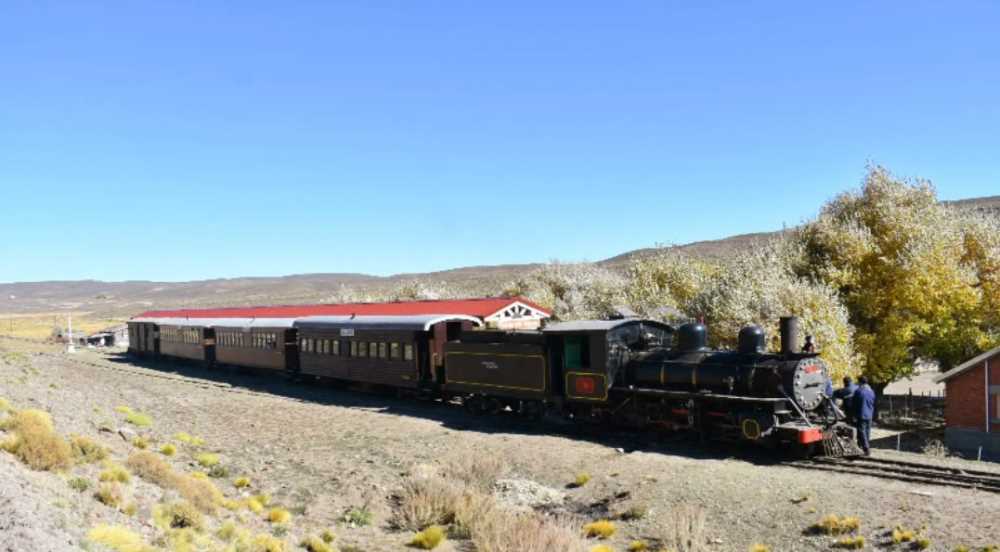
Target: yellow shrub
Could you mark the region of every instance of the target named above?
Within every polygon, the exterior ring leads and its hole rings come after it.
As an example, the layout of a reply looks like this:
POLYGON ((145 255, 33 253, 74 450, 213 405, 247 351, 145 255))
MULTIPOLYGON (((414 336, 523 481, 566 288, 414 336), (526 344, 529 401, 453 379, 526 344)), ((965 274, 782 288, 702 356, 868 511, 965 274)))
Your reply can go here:
POLYGON ((270 510, 267 515, 267 519, 270 523, 277 524, 284 524, 288 522, 291 518, 291 514, 285 509, 276 507, 270 510))
POLYGON ((834 545, 835 547, 845 549, 861 549, 865 547, 866 539, 862 536, 855 536, 853 537, 841 537, 834 545))
POLYGON ((130 475, 126 469, 119 465, 110 462, 106 465, 106 469, 99 474, 99 481, 104 482, 113 482, 128 483, 130 480, 130 475))
POLYGON ((234 486, 237 488, 245 488, 250 486, 250 479, 247 477, 238 477, 234 482, 234 486))
POLYGON ((175 440, 186 444, 190 444, 192 440, 191 435, 185 432, 179 432, 174 435, 175 440))
POLYGON ((749 548, 749 552, 770 552, 770 548, 766 545, 762 544, 754 544, 749 548))
POLYGON ((132 412, 126 416, 126 422, 134 425, 138 427, 147 427, 152 426, 153 420, 149 415, 139 412, 132 412))
POLYGON ((100 502, 110 507, 118 508, 122 500, 122 494, 120 488, 115 483, 102 483, 93 496, 100 502))
POLYGON ((247 509, 255 513, 259 513, 263 511, 264 505, 255 497, 251 497, 246 499, 244 503, 247 509))
POLYGON ((147 449, 150 443, 149 438, 142 436, 136 436, 132 441, 132 445, 137 448, 143 450, 147 449))
POLYGON ((814 532, 830 535, 838 535, 857 531, 860 527, 860 520, 856 517, 847 517, 841 518, 836 515, 831 514, 824 517, 811 527, 814 532))
POLYGON ((205 513, 213 514, 216 510, 224 501, 225 497, 221 491, 209 480, 203 480, 180 474, 174 477, 173 485, 183 497, 189 501, 205 513))
POLYGON ((327 529, 321 533, 320 538, 326 543, 330 543, 335 540, 336 536, 331 530, 327 529))
POLYGON ((271 502, 271 498, 268 494, 262 493, 253 496, 253 498, 263 506, 268 506, 271 502))
POLYGON ((70 444, 54 432, 54 428, 51 416, 45 411, 28 409, 16 412, 7 424, 9 430, 13 431, 13 436, 4 443, 3 449, 12 453, 31 468, 38 470, 60 470, 68 468, 72 463, 73 453, 70 444))
POLYGON ((134 410, 131 408, 127 406, 122 405, 120 406, 115 407, 115 411, 119 413, 127 415, 129 414, 133 414, 134 410))
POLYGON ((318 537, 308 537, 301 542, 300 546, 309 552, 333 552, 333 548, 326 543, 325 541, 318 537))
POLYGON ((87 539, 94 542, 105 546, 117 552, 155 552, 155 549, 149 546, 144 543, 141 536, 123 527, 117 526, 99 525, 88 532, 87 539))
POLYGON ((208 479, 209 475, 204 472, 199 471, 195 471, 190 474, 190 476, 197 479, 201 479, 203 480, 208 479))
POLYGON ((285 544, 282 540, 267 534, 261 533, 254 538, 252 552, 284 552, 285 548, 285 544))
POLYGON ((4 398, 0 397, 0 412, 7 412, 12 410, 12 408, 8 400, 4 398))
POLYGON ((588 473, 581 473, 577 474, 572 485, 574 487, 581 487, 586 485, 590 481, 591 477, 588 473))
POLYGON ((643 541, 636 540, 638 541, 633 541, 628 545, 627 550, 629 552, 644 552, 648 550, 648 545, 643 541))
POLYGON ((129 516, 134 516, 138 511, 138 504, 132 502, 127 505, 123 508, 121 510, 123 513, 129 516))
POLYGON ((169 465, 154 453, 145 451, 141 451, 133 454, 129 457, 126 463, 129 468, 137 475, 141 478, 162 487, 170 487, 174 476, 172 469, 169 465))
POLYGON ((200 531, 205 523, 201 512, 191 504, 187 502, 175 502, 169 504, 161 505, 154 508, 153 515, 154 523, 163 530, 192 528, 200 531))
POLYGON ((910 542, 914 540, 915 536, 914 532, 911 530, 907 530, 898 526, 892 530, 891 536, 893 543, 898 544, 905 542, 910 542))
POLYGON ((168 456, 172 456, 176 453, 177 449, 173 444, 167 443, 162 446, 160 450, 161 454, 168 456))
POLYGON ((615 534, 616 528, 614 524, 607 520, 601 520, 585 524, 583 530, 587 537, 596 537, 602 539, 606 539, 615 534))
POLYGON ((925 537, 919 537, 914 541, 914 545, 917 549, 921 550, 925 550, 931 546, 931 540, 925 537))
POLYGON ((203 453, 195 456, 195 460, 203 467, 211 467, 216 465, 219 463, 219 459, 218 455, 209 453, 203 453))
POLYGON ((70 444, 74 458, 81 463, 91 463, 103 460, 108 456, 109 452, 107 448, 99 444, 91 438, 84 436, 71 436, 70 444))
POLYGON ((437 525, 433 525, 415 534, 409 544, 420 549, 430 550, 436 548, 441 542, 445 540, 445 533, 443 528, 437 525))
POLYGON ((613 548, 607 545, 603 544, 599 544, 590 548, 589 552, 614 552, 613 548))

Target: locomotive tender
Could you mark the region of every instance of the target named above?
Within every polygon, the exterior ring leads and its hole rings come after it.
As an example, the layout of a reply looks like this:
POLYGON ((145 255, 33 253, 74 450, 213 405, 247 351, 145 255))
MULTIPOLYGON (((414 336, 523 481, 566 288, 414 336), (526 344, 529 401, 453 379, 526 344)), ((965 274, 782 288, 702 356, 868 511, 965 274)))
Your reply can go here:
POLYGON ((711 350, 707 345, 707 328, 698 322, 675 327, 652 320, 632 318, 551 323, 540 330, 511 332, 479 329, 479 319, 460 315, 410 315, 406 316, 319 316, 279 319, 135 319, 129 322, 130 353, 193 360, 212 366, 220 364, 250 368, 274 374, 389 387, 405 393, 458 402, 474 414, 512 412, 534 419, 556 412, 581 422, 607 422, 630 426, 696 431, 703 439, 742 441, 786 447, 808 455, 821 443, 826 454, 851 454, 854 434, 824 393, 830 376, 827 364, 816 354, 795 351, 798 341, 797 318, 782 318, 782 350, 768 353, 764 331, 755 325, 740 330, 737 351, 711 350))

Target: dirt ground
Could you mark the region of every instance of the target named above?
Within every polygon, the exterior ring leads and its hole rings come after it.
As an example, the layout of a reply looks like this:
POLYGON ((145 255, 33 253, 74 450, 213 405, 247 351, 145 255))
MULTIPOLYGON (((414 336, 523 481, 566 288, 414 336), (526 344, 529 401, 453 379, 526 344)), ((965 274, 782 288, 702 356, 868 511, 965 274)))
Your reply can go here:
MULTIPOLYGON (((931 541, 930 550, 952 551, 961 544, 976 548, 1000 543, 1000 494, 801 469, 780 463, 764 452, 717 445, 704 447, 683 438, 642 435, 605 428, 581 428, 550 419, 539 425, 507 417, 473 418, 455 406, 272 379, 260 376, 167 363, 138 363, 121 354, 86 350, 70 356, 53 346, 0 338, 0 395, 17 408, 40 408, 52 413, 59 433, 88 435, 111 447, 113 458, 121 462, 136 449, 118 433, 148 435, 152 451, 169 442, 178 446, 180 452, 168 459, 177 470, 198 471, 194 456, 205 451, 218 454, 229 475, 215 481, 230 499, 263 492, 292 513, 292 521, 280 531, 250 513, 231 514, 255 531, 270 531, 287 542, 289 551, 306 536, 331 528, 341 550, 404 550, 413 533, 392 528, 393 496, 410 474, 463 457, 501 458, 509 468, 507 487, 527 487, 529 494, 547 493, 546 511, 570 516, 581 524, 634 507, 645 512, 637 519, 616 522, 617 534, 602 543, 622 552, 637 538, 654 544, 672 531, 678 505, 696 506, 704 510, 704 551, 745 551, 755 544, 765 544, 773 551, 830 550, 835 538, 809 533, 808 528, 826 514, 859 517, 867 549, 908 550, 902 545, 892 545, 887 534, 896 525, 918 529, 931 541), (151 416, 151 427, 132 427, 115 408, 123 405, 151 416), (180 443, 174 436, 181 431, 205 439, 202 448, 180 443), (231 480, 246 475, 253 483, 248 490, 234 489, 231 480), (592 478, 579 489, 568 485, 581 472, 592 478), (371 512, 371 524, 358 523, 358 512, 371 512)), ((135 477, 127 487, 127 501, 137 505, 134 515, 122 513, 70 488, 66 481, 79 476, 95 481, 98 466, 75 467, 63 474, 30 471, 7 453, 0 453, 0 551, 100 550, 86 539, 87 531, 102 522, 126 526, 155 543, 158 529, 150 522, 152 507, 170 496, 135 477)), ((875 454, 925 462, 941 461, 932 457, 878 450, 875 454)), ((950 459, 948 463, 1000 472, 1000 466, 950 459)), ((457 540, 438 550, 474 550, 469 543, 457 540)))

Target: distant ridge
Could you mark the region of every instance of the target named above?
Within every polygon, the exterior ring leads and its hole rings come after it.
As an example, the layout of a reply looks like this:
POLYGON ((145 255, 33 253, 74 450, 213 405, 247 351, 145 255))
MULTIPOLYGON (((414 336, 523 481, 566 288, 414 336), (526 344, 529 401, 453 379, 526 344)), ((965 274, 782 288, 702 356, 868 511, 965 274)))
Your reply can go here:
MULTIPOLYGON (((33 282, 0 284, 0 313, 37 313, 82 311, 105 317, 127 317, 150 309, 343 302, 345 298, 340 295, 344 290, 368 292, 375 300, 404 283, 415 281, 439 283, 443 286, 456 285, 466 289, 484 289, 483 294, 496 293, 497 287, 543 265, 539 263, 463 267, 428 273, 412 273, 387 276, 376 276, 357 273, 322 273, 267 277, 247 277, 184 282, 127 281, 121 282, 106 282, 91 280, 33 282)), ((697 258, 720 259, 768 242, 791 230, 745 234, 667 247, 697 258)), ((972 209, 1000 217, 1000 195, 945 202, 962 209, 972 209)), ((598 262, 602 266, 613 269, 622 267, 632 259, 661 251, 663 247, 649 247, 626 252, 598 262)), ((359 299, 354 295, 349 300, 359 299)))

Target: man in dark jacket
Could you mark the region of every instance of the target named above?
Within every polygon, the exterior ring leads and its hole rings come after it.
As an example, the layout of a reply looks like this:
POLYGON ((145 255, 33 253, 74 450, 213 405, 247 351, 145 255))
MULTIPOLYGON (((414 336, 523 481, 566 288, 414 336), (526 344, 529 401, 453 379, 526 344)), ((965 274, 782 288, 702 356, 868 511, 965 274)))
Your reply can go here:
POLYGON ((859 385, 853 395, 851 402, 852 409, 855 417, 855 425, 858 435, 858 441, 866 456, 870 455, 870 433, 872 420, 875 409, 876 396, 872 388, 868 384, 868 380, 864 375, 859 378, 859 385))
POLYGON ((841 400, 841 410, 850 417, 853 417, 854 410, 851 406, 851 400, 858 387, 858 386, 854 384, 850 376, 845 376, 843 379, 843 387, 833 392, 832 398, 841 400))

